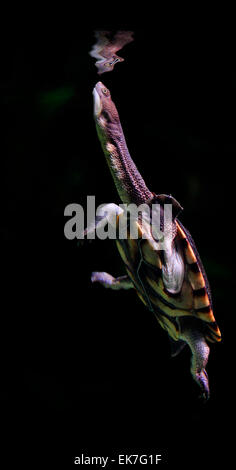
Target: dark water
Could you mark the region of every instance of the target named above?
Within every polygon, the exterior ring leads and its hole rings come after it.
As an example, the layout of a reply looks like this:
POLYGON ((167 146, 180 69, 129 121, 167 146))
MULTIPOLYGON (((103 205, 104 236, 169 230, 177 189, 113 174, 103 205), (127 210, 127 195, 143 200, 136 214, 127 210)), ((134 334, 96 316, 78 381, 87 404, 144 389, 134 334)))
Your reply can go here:
POLYGON ((199 32, 185 35, 183 30, 135 30, 135 41, 123 49, 125 62, 117 65, 113 72, 102 77, 118 107, 129 149, 148 186, 157 193, 171 193, 185 208, 181 220, 193 235, 206 269, 212 289, 215 315, 223 334, 223 343, 212 347, 208 369, 212 394, 209 403, 204 406, 197 401, 198 391, 190 376, 189 367, 190 357, 186 349, 177 359, 170 359, 167 337, 132 292, 110 292, 89 283, 91 270, 104 270, 115 275, 123 275, 123 266, 112 241, 97 241, 79 248, 63 236, 65 206, 72 202, 85 204, 87 195, 96 195, 97 203, 119 201, 97 139, 92 116, 92 88, 98 79, 93 59, 87 55, 94 41, 92 28, 84 31, 58 27, 44 30, 43 35, 8 32, 3 46, 1 79, 2 117, 1 249, 2 271, 1 358, 3 429, 9 447, 3 446, 9 459, 27 462, 64 463, 64 468, 69 467, 75 455, 112 455, 116 453, 162 453, 165 466, 222 463, 231 452, 229 424, 234 418, 233 349, 235 321, 234 308, 234 184, 236 75, 228 36, 202 36, 199 32))

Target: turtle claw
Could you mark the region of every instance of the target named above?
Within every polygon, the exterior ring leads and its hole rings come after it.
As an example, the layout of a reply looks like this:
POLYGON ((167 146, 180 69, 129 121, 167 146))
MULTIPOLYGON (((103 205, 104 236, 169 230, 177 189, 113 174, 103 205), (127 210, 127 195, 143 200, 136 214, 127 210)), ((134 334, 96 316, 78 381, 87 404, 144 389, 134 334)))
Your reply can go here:
POLYGON ((97 274, 99 273, 95 272, 92 272, 91 275, 91 281, 92 283, 97 282, 97 274))
POLYGON ((201 392, 199 396, 199 400, 200 399, 202 403, 206 403, 208 400, 210 396, 209 384, 208 379, 208 375, 205 369, 203 369, 198 373, 196 374, 195 379, 200 387, 201 387, 201 392))

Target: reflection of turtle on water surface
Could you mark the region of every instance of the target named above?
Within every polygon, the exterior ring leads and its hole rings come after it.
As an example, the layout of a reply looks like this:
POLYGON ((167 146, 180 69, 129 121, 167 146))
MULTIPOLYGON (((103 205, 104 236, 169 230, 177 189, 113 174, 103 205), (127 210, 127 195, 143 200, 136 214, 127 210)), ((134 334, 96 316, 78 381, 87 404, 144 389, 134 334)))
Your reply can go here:
POLYGON ((117 31, 115 35, 114 34, 112 38, 111 32, 107 31, 95 31, 96 42, 93 46, 90 52, 91 56, 97 59, 95 64, 98 70, 99 75, 103 73, 112 71, 116 63, 124 61, 124 59, 116 54, 116 52, 123 48, 127 44, 133 41, 133 33, 130 31, 117 31))
MULTIPOLYGON (((137 218, 131 222, 137 224, 138 238, 133 240, 130 236, 129 226, 127 239, 117 239, 117 246, 126 269, 127 275, 116 278, 105 272, 93 272, 92 277, 92 282, 99 282, 104 286, 115 290, 134 288, 142 301, 155 315, 162 328, 166 330, 172 343, 173 355, 177 355, 186 343, 192 351, 191 370, 192 376, 199 385, 204 399, 209 398, 209 386, 206 368, 209 352, 209 343, 221 341, 221 336, 213 314, 210 290, 206 275, 195 245, 189 233, 176 217, 182 208, 172 196, 157 195, 149 191, 129 154, 120 122, 118 113, 108 90, 102 83, 98 82, 94 89, 94 113, 98 135, 100 140, 119 195, 124 204, 148 204, 151 209, 154 202, 159 204, 161 217, 163 216, 164 204, 171 203, 173 215, 167 243, 164 250, 157 250, 155 238, 151 236, 147 226, 137 218)), ((117 228, 125 212, 118 206, 111 203, 103 207, 103 217, 98 217, 94 226, 87 229, 86 234, 106 226, 111 220, 116 220, 117 228)))

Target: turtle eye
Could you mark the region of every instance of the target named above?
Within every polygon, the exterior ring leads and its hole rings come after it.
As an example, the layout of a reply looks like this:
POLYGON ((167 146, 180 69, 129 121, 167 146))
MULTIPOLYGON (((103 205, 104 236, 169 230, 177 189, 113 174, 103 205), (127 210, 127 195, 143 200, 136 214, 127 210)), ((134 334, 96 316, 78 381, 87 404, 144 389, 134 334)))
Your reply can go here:
POLYGON ((108 94, 108 90, 105 88, 103 88, 102 91, 104 95, 107 95, 108 94))

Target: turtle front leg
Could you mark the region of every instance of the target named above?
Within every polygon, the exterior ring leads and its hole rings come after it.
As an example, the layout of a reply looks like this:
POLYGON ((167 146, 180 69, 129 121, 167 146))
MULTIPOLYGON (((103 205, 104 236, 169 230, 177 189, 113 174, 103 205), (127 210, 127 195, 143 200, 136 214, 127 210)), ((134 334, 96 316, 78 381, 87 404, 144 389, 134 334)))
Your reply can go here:
POLYGON ((109 288, 114 290, 127 289, 133 288, 133 284, 129 277, 126 275, 115 278, 111 275, 105 272, 93 272, 91 276, 91 279, 92 283, 97 282, 98 282, 104 286, 104 287, 109 288))
POLYGON ((117 216, 120 216, 125 211, 120 207, 113 203, 109 203, 97 209, 96 214, 95 220, 93 220, 84 232, 84 236, 85 236, 89 239, 95 238, 95 232, 100 237, 98 238, 103 238, 103 229, 109 225, 116 227, 117 221, 117 216))
POLYGON ((186 319, 182 319, 181 326, 181 332, 180 339, 184 341, 188 344, 190 348, 192 353, 191 364, 191 373, 195 381, 197 382, 201 389, 201 398, 205 401, 209 400, 210 393, 208 375, 205 368, 207 364, 209 355, 210 349, 206 342, 205 338, 203 334, 195 325, 191 325, 191 322, 186 319))

